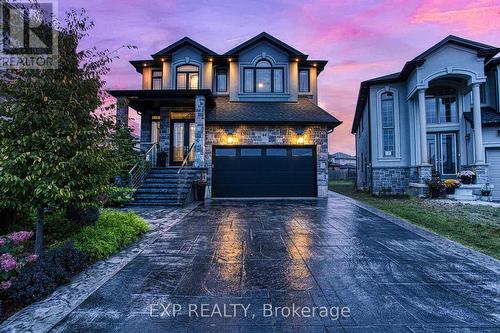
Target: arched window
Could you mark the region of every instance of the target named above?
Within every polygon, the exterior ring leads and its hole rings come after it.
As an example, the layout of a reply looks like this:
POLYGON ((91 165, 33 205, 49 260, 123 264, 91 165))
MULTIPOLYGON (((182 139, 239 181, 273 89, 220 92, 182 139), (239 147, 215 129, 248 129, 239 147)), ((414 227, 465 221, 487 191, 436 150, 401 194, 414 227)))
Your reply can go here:
POLYGON ((381 95, 381 109, 382 135, 383 157, 395 157, 395 137, 394 96, 393 92, 386 92, 381 95))
POLYGON ((183 65, 176 68, 176 85, 177 89, 199 89, 199 67, 195 65, 183 65))
POLYGON ((284 71, 282 67, 273 67, 269 61, 263 59, 256 63, 254 67, 245 67, 243 75, 244 79, 243 83, 244 87, 244 92, 255 93, 280 93, 284 92, 284 71))

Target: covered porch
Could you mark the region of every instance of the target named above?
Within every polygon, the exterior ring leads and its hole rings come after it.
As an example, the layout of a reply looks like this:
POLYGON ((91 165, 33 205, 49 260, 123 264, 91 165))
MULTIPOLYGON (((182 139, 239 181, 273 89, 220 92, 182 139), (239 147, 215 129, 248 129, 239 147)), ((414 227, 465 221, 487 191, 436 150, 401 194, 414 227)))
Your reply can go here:
POLYGON ((205 117, 206 109, 214 106, 214 100, 210 91, 205 89, 197 90, 113 90, 108 92, 117 99, 117 121, 125 126, 128 126, 129 108, 133 108, 141 116, 140 125, 140 145, 141 151, 145 152, 152 148, 157 152, 155 159, 155 167, 178 167, 184 164, 198 168, 205 168, 204 148, 205 126, 205 117))
POLYGON ((476 175, 475 180, 476 184, 488 184, 488 175, 481 126, 473 126, 465 119, 472 118, 474 123, 481 124, 481 107, 483 91, 481 86, 485 81, 485 77, 465 71, 460 71, 449 68, 445 71, 429 76, 414 87, 408 96, 410 106, 411 158, 411 178, 410 189, 415 193, 421 194, 426 188, 425 182, 433 175, 437 175, 442 179, 455 179, 459 171, 471 169, 475 171, 476 175))

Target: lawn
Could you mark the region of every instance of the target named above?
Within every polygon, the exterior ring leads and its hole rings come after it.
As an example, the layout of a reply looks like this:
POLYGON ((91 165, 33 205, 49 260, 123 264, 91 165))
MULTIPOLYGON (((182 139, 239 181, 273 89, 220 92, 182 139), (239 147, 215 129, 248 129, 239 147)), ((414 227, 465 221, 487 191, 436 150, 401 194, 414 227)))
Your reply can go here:
POLYGON ((408 197, 378 197, 362 192, 354 190, 352 183, 343 181, 330 181, 329 186, 330 190, 350 197, 394 215, 472 248, 496 258, 500 260, 500 208, 495 207, 464 204, 446 203, 441 200, 431 200, 408 197))

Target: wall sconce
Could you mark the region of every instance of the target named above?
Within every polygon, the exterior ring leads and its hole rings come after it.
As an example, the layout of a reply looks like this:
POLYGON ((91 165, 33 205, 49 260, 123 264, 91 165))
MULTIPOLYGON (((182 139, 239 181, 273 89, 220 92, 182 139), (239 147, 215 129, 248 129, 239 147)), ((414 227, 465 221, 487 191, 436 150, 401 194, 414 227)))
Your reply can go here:
POLYGON ((297 128, 295 128, 295 132, 297 136, 296 142, 298 143, 296 144, 303 145, 304 143, 304 129, 301 127, 297 128))
POLYGON ((235 130, 233 128, 229 128, 225 130, 227 134, 226 141, 226 142, 228 145, 232 145, 234 143, 234 139, 233 135, 235 130))
POLYGON ((468 141, 470 140, 470 133, 467 133, 465 136, 465 140, 468 141))

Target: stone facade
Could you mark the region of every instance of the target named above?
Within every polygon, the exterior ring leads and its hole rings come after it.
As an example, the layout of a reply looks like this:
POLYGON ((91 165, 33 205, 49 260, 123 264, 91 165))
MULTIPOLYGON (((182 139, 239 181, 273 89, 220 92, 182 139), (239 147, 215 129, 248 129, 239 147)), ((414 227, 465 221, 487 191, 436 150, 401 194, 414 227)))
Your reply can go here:
POLYGON ((410 172, 410 168, 373 168, 372 176, 373 178, 373 193, 380 195, 386 195, 405 194, 407 191, 409 186, 410 172))
POLYGON ((195 153, 194 167, 203 168, 205 167, 205 147, 203 138, 205 137, 205 96, 196 96, 195 103, 195 132, 194 155, 195 153))
POLYGON ((116 121, 117 123, 122 125, 123 126, 128 126, 129 110, 129 102, 127 98, 123 97, 117 99, 116 108, 116 121))
MULTIPOLYGON (((212 145, 227 145, 227 134, 226 129, 234 129, 233 138, 234 140, 233 145, 297 145, 297 139, 296 128, 291 126, 233 126, 207 125, 205 131, 205 164, 208 168, 207 185, 209 189, 207 193, 211 194, 211 185, 212 145)), ((328 145, 327 128, 324 126, 308 126, 304 128, 304 145, 315 145, 317 157, 317 187, 318 197, 327 197, 328 193, 328 145)))

